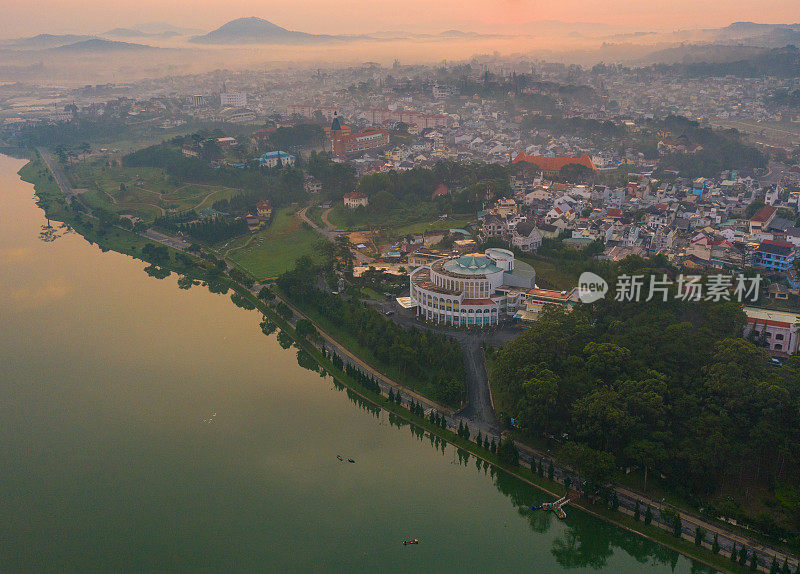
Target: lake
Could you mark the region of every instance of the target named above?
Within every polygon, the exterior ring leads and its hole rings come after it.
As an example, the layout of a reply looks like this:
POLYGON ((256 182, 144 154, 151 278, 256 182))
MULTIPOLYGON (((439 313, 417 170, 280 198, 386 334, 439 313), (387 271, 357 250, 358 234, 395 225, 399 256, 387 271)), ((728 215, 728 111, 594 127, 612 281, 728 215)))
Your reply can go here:
POLYGON ((503 473, 497 474, 464 454, 354 400, 330 378, 299 366, 296 348, 283 349, 275 335, 262 334, 259 313, 236 308, 227 295, 213 294, 201 286, 179 289, 176 274, 161 280, 146 275, 143 262, 101 249, 56 224, 56 239, 43 241, 44 212, 35 205, 32 187, 15 174, 25 162, 0 155, 0 537, 0 569, 4 572, 549 572, 602 570, 609 572, 693 572, 703 569, 684 557, 567 506, 567 521, 528 508, 550 498, 503 473), (403 547, 402 540, 418 537, 420 545, 403 547))

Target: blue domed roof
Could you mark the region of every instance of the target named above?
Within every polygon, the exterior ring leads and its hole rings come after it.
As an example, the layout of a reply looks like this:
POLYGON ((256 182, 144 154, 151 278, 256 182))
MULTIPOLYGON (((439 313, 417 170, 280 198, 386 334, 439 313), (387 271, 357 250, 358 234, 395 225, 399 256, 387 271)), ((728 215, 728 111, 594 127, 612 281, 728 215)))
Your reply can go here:
POLYGON ((443 267, 446 271, 463 275, 484 275, 501 271, 501 269, 494 264, 491 259, 483 255, 465 255, 458 258, 446 262, 443 267))

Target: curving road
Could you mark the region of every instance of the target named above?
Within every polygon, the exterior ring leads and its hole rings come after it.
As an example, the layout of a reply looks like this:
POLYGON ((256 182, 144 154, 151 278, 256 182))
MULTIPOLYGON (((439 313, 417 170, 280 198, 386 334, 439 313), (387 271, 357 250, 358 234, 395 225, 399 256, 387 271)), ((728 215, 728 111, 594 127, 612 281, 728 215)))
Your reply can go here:
MULTIPOLYGON (((323 229, 310 219, 307 215, 308 206, 306 207, 295 213, 303 222, 308 224, 313 229, 324 237, 329 241, 333 242, 339 234, 327 229, 323 229)), ((368 264, 372 262, 373 259, 363 254, 351 247, 350 250, 354 258, 362 264, 368 264)))

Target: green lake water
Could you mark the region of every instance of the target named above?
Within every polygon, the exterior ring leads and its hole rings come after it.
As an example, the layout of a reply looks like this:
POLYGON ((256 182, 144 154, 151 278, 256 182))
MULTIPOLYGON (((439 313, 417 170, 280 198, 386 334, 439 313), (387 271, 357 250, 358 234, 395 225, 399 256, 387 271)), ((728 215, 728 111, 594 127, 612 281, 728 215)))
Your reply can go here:
POLYGON ((78 235, 60 230, 56 241, 42 241, 43 212, 34 204, 33 189, 15 174, 25 162, 0 155, 0 572, 440 572, 683 572, 708 571, 684 557, 568 507, 566 521, 527 508, 550 498, 519 481, 492 471, 397 422, 385 412, 374 412, 358 404, 328 378, 298 366, 296 348, 282 349, 275 336, 261 333, 258 312, 236 308, 227 295, 214 295, 202 286, 179 290, 175 274, 163 281, 147 276, 142 262, 114 252, 103 253, 78 235), (419 538, 420 545, 403 547, 406 538, 419 538), (336 454, 355 459, 355 464, 337 461, 336 454))

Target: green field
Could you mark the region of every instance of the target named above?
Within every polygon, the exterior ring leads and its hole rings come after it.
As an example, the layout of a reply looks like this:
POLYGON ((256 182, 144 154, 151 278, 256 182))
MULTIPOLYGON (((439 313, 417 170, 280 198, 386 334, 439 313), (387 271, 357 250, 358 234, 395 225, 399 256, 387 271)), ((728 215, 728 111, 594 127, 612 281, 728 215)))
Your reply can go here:
POLYGON ((525 256, 518 258, 522 261, 529 264, 535 269, 536 275, 536 283, 540 288, 560 290, 569 290, 577 286, 578 280, 578 275, 561 269, 557 262, 545 259, 535 256, 525 256))
POLYGON ((308 208, 306 214, 308 218, 321 228, 324 229, 326 228, 321 216, 324 211, 321 207, 317 206, 313 206, 308 208))
MULTIPOLYGON (((408 223, 404 222, 400 224, 389 222, 375 227, 382 229, 385 235, 390 238, 397 238, 405 235, 433 231, 445 231, 451 229, 463 228, 474 220, 461 215, 453 218, 444 219, 434 218, 408 223)), ((353 230, 373 229, 368 225, 360 225, 348 226, 348 209, 340 205, 332 208, 328 215, 328 220, 334 228, 347 228, 353 230)), ((312 217, 312 207, 309 211, 309 217, 312 217)), ((312 218, 315 222, 318 220, 312 218)))
MULTIPOLYGON (((63 197, 45 164, 40 158, 36 157, 19 171, 21 179, 33 184, 41 206, 45 208, 48 218, 66 223, 91 243, 98 243, 103 251, 111 250, 141 258, 141 251, 144 246, 153 242, 146 238, 129 231, 114 227, 101 234, 95 221, 88 217, 77 214, 67 207, 63 197)), ((170 247, 166 248, 173 259, 178 252, 170 247)), ((66 233, 66 229, 57 229, 56 234, 66 233)))
POLYGON ((150 221, 170 210, 186 211, 194 209, 199 211, 211 207, 215 201, 235 196, 239 190, 217 186, 209 186, 197 184, 188 184, 177 187, 170 182, 163 170, 152 168, 131 168, 118 166, 108 167, 103 159, 77 163, 70 167, 69 171, 74 187, 87 190, 82 194, 83 200, 93 208, 103 208, 116 213, 134 215, 145 221, 150 221))
POLYGON ((296 260, 303 255, 308 255, 316 259, 319 253, 318 244, 324 239, 313 230, 301 224, 291 209, 282 209, 277 211, 271 224, 264 229, 244 237, 233 239, 230 243, 217 246, 218 251, 259 280, 275 277, 293 267, 296 260))
POLYGON ((463 229, 472 221, 468 219, 437 219, 430 221, 423 221, 392 228, 387 232, 394 237, 399 237, 407 235, 435 231, 446 231, 450 229, 463 229))

